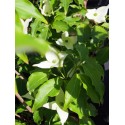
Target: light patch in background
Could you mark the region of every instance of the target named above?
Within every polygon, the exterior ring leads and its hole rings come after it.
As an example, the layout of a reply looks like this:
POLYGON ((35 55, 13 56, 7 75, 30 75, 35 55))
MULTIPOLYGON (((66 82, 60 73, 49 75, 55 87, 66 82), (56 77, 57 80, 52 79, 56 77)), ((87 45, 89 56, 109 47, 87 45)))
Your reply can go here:
POLYGON ((110 0, 109 13, 110 20, 109 25, 110 23, 109 32, 109 44, 110 42, 109 49, 109 125, 125 125, 125 13, 124 15, 125 9, 125 1, 123 0, 120 1, 110 0))
POLYGON ((15 1, 13 0, 10 1, 6 0, 0 0, 0 125, 14 125, 15 123, 15 90, 14 86, 15 78, 15 35, 14 37, 15 31, 15 27, 14 29, 15 21, 14 17, 15 13, 15 6, 14 8, 15 1))

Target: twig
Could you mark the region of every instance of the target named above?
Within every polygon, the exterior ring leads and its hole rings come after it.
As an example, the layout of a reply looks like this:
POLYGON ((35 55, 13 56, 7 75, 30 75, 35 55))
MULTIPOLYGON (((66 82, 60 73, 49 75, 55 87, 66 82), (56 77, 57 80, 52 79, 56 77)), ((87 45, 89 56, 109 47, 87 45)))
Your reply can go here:
POLYGON ((18 99, 26 108, 30 113, 33 113, 31 108, 27 105, 22 97, 21 97, 19 93, 17 93, 15 94, 18 99))
POLYGON ((88 0, 84 0, 84 4, 85 8, 87 8, 87 4, 88 0))
POLYGON ((19 76, 20 79, 24 80, 24 78, 20 73, 15 70, 15 74, 19 76))

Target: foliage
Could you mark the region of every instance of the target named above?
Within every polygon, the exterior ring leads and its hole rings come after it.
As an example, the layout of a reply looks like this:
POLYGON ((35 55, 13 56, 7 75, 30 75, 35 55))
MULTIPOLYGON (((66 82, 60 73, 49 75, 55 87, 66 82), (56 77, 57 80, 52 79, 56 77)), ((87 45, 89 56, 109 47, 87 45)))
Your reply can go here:
POLYGON ((108 60, 108 45, 104 46, 105 40, 108 39, 108 21, 103 23, 97 23, 92 20, 87 19, 86 15, 87 11, 84 5, 84 0, 19 0, 15 0, 15 26, 16 56, 15 60, 16 69, 17 73, 15 78, 16 88, 16 93, 19 93, 24 100, 26 104, 25 106, 16 100, 16 114, 23 116, 20 120, 17 116, 15 124, 24 125, 22 124, 30 125, 35 124, 40 125, 44 124, 45 125, 59 125, 63 124, 68 125, 95 125, 91 118, 96 116, 98 112, 94 104, 103 104, 104 86, 103 80, 104 76, 104 71, 103 67, 104 63, 108 60), (23 20, 25 24, 28 18, 32 18, 32 20, 26 24, 28 24, 27 30, 28 34, 24 33, 24 24, 20 21, 23 20), (26 106, 27 105, 32 108, 32 113, 27 111, 26 106), (44 68, 44 64, 50 65, 49 66, 44 68), (63 119, 64 114, 68 115, 63 119), (75 37, 76 41, 72 42, 75 37), (26 119, 23 115, 26 114, 26 119), (48 51, 52 53, 47 54, 48 51), (48 103, 48 109, 46 106, 48 103))

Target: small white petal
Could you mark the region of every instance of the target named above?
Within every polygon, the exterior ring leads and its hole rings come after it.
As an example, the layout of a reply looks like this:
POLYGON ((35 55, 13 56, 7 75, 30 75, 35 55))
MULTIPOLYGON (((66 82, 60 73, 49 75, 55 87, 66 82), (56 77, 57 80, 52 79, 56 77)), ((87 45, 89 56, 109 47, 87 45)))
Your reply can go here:
POLYGON ((50 102, 45 104, 42 106, 48 109, 55 110, 57 110, 57 104, 54 102, 50 102))
POLYGON ((89 19, 94 19, 95 18, 94 14, 96 13, 96 9, 87 9, 86 17, 89 19))
POLYGON ((47 61, 44 61, 38 64, 37 64, 32 65, 40 68, 50 68, 54 67, 54 64, 47 61))
POLYGON ((28 28, 29 24, 32 20, 32 18, 28 19, 25 20, 25 21, 21 19, 20 19, 23 26, 23 30, 24 34, 27 34, 28 32, 28 28))
POLYGON ((69 114, 68 113, 68 112, 61 109, 55 102, 54 100, 54 102, 50 102, 43 105, 43 107, 48 108, 46 109, 57 110, 57 112, 60 118, 60 120, 62 124, 63 125, 65 124, 63 123, 65 123, 67 119, 69 114))
POLYGON ((98 14, 99 12, 100 16, 105 17, 108 11, 109 6, 107 5, 108 6, 103 6, 98 8, 97 11, 98 14))
POLYGON ((58 54, 60 59, 60 67, 63 67, 63 63, 65 58, 66 58, 67 54, 64 52, 62 52, 58 54))
POLYGON ((56 42, 56 44, 61 45, 59 46, 64 46, 63 43, 62 39, 58 39, 56 42))
POLYGON ((54 64, 57 64, 59 62, 59 58, 57 54, 58 53, 56 53, 52 51, 48 51, 45 55, 46 59, 50 62, 54 64))
POLYGON ((62 124, 63 125, 65 124, 63 123, 65 123, 67 119, 69 114, 67 114, 69 113, 63 110, 58 106, 57 108, 57 112, 60 118, 60 120, 62 124))
POLYGON ((69 35, 68 31, 64 31, 66 32, 62 33, 62 40, 63 40, 67 37, 69 37, 69 35))

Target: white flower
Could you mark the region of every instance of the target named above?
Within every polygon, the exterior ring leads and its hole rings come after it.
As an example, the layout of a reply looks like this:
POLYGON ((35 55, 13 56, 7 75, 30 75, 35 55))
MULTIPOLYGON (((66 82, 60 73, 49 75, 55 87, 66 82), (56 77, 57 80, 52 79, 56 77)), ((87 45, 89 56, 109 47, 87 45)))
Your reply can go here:
POLYGON ((77 36, 69 36, 69 34, 66 30, 63 34, 62 32, 62 40, 61 38, 56 41, 57 44, 61 46, 64 46, 68 49, 73 49, 73 45, 77 42, 77 36))
POLYGON ((104 6, 97 8, 99 9, 87 9, 86 17, 91 20, 93 20, 97 23, 99 23, 106 22, 106 21, 105 17, 108 11, 109 5, 105 6, 104 6))
POLYGON ((53 49, 49 50, 45 55, 45 56, 47 60, 48 61, 44 61, 38 64, 34 64, 33 66, 36 66, 40 68, 48 68, 59 67, 63 67, 63 64, 65 57, 68 55, 64 52, 58 52, 53 49))
POLYGON ((43 107, 53 110, 57 110, 57 112, 60 118, 60 120, 62 124, 63 125, 64 125, 64 124, 66 121, 68 117, 68 112, 61 109, 55 102, 55 101, 51 102, 50 102, 43 105, 43 107))
POLYGON ((32 20, 32 18, 28 19, 25 20, 25 21, 22 19, 20 19, 23 26, 23 30, 24 34, 28 34, 28 28, 29 24, 32 20))
POLYGON ((41 13, 45 16, 49 16, 51 14, 52 10, 52 8, 50 4, 49 0, 44 0, 43 2, 44 4, 42 9, 41 7, 41 13))

